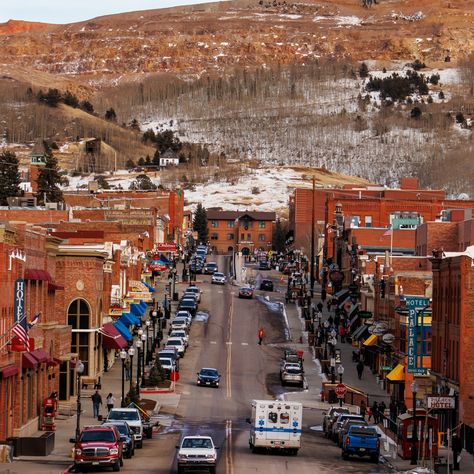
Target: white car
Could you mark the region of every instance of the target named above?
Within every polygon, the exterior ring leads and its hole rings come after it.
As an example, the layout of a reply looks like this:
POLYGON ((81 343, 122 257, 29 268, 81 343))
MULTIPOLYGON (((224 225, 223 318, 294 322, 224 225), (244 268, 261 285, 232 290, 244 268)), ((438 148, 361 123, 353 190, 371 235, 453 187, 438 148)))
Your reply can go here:
POLYGON ((185 294, 192 293, 194 293, 196 296, 197 294, 197 302, 199 303, 201 300, 201 289, 197 286, 190 286, 185 289, 185 294))
POLYGON ((171 347, 175 347, 180 357, 184 357, 184 354, 186 350, 186 346, 184 340, 180 337, 172 337, 170 336, 166 342, 165 344, 165 348, 171 347))
POLYGON ((187 322, 188 326, 190 326, 192 322, 192 316, 190 312, 186 310, 180 310, 175 314, 175 318, 173 319, 185 319, 187 322))
POLYGON ((196 469, 202 469, 207 470, 211 473, 215 474, 216 467, 217 455, 216 448, 211 437, 209 436, 186 436, 181 442, 181 444, 176 446, 178 450, 177 460, 178 464, 178 474, 184 473, 187 468, 196 469))
POLYGON ((189 327, 187 320, 184 318, 178 318, 171 321, 169 331, 170 335, 173 330, 183 330, 188 331, 189 327))
POLYGON ((186 330, 174 330, 170 333, 169 338, 178 337, 184 340, 186 348, 188 346, 189 342, 189 336, 186 330))
POLYGON ((212 276, 211 283, 214 284, 220 284, 224 285, 226 282, 226 277, 223 273, 219 272, 215 272, 212 276))

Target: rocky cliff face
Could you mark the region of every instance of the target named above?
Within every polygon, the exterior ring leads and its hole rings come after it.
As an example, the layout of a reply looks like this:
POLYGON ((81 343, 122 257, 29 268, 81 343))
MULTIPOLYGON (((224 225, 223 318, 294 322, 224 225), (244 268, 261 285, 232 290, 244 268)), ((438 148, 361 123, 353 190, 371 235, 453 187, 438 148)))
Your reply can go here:
POLYGON ((249 2, 238 1, 123 14, 97 18, 89 21, 67 25, 49 25, 10 21, 0 27, 0 64, 23 66, 50 73, 81 77, 96 86, 124 77, 140 76, 145 73, 168 72, 190 75, 199 75, 205 71, 219 71, 236 66, 299 63, 322 57, 351 57, 358 60, 377 59, 420 59, 426 61, 443 61, 447 55, 454 60, 474 49, 474 13, 471 0, 458 0, 450 2, 441 0, 382 1, 368 9, 362 7, 359 0, 283 1, 254 0, 249 2))

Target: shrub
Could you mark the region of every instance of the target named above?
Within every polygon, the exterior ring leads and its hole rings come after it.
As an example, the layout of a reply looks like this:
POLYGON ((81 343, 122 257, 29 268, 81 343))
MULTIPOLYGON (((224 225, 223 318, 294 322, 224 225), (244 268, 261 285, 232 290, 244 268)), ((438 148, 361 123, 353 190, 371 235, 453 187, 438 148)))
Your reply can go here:
POLYGON ((462 124, 465 120, 464 115, 460 112, 458 112, 455 117, 456 123, 462 124))
POLYGON ((414 62, 409 64, 409 66, 413 68, 416 71, 418 71, 426 67, 425 63, 423 63, 418 59, 417 58, 414 62))
POLYGON ((362 63, 359 68, 359 75, 361 78, 365 78, 368 77, 369 73, 369 70, 367 65, 365 64, 367 63, 362 63))
POLYGON ((410 114, 411 118, 419 118, 422 114, 422 112, 420 108, 419 107, 415 107, 411 110, 410 114))
POLYGON ((440 91, 438 95, 438 98, 442 100, 445 99, 445 95, 443 91, 440 91))
POLYGON ((438 74, 433 74, 428 78, 428 82, 434 85, 436 85, 438 84, 440 79, 440 75, 438 74))
POLYGON ((127 169, 131 169, 135 167, 135 163, 134 162, 132 159, 128 159, 125 164, 125 166, 127 169))
POLYGON ((251 193, 254 195, 260 194, 260 191, 258 187, 254 186, 253 188, 252 186, 251 193))

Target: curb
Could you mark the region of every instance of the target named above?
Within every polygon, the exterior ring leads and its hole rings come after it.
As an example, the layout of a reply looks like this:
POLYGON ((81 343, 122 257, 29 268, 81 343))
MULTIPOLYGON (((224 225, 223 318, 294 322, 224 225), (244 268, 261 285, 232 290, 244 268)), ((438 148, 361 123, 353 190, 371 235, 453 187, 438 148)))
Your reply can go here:
POLYGON ((170 389, 165 389, 147 390, 140 390, 139 392, 144 395, 151 394, 160 394, 175 393, 174 387, 173 389, 169 388, 170 389))
POLYGON ((74 466, 74 464, 72 464, 65 469, 66 470, 61 471, 61 474, 66 474, 70 472, 71 472, 71 470, 74 466))

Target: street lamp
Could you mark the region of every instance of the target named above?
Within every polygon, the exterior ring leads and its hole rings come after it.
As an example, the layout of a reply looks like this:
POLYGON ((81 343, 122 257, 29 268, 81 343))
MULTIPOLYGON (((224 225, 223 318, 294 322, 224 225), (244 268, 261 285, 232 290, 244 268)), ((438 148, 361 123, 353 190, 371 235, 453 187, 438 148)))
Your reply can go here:
POLYGON ((135 353, 135 349, 132 345, 128 350, 128 354, 130 358, 130 374, 129 372, 130 380, 130 391, 132 390, 133 384, 133 357, 135 353))
POLYGON ((412 441, 411 460, 410 465, 417 465, 418 451, 418 447, 417 445, 418 441, 418 437, 416 417, 416 398, 417 392, 419 388, 415 380, 410 384, 410 389, 413 395, 413 422, 412 441))
POLYGON ((141 369, 140 371, 141 354, 142 342, 141 337, 139 337, 136 342, 136 346, 138 351, 137 356, 137 380, 136 382, 137 392, 138 394, 140 383, 140 377, 141 369))
MULTIPOLYGON (((339 364, 337 368, 337 372, 339 376, 339 383, 342 384, 343 377, 344 371, 344 367, 341 365, 343 364, 339 364)), ((343 404, 343 397, 339 398, 339 404, 341 408, 343 404)))
POLYGON ((324 352, 324 360, 327 360, 328 356, 327 351, 327 347, 328 337, 327 330, 329 327, 329 323, 326 319, 323 324, 324 330, 323 334, 324 334, 325 347, 324 352))
POLYGON ((145 343, 146 343, 148 348, 148 345, 147 336, 144 334, 141 335, 142 347, 142 352, 141 356, 142 360, 141 362, 142 374, 142 387, 145 386, 145 343))
POLYGON ((122 369, 121 390, 121 407, 125 407, 125 386, 124 388, 125 382, 125 360, 127 356, 127 353, 123 348, 120 352, 120 358, 122 362, 122 369))
POLYGON ((77 360, 76 364, 77 382, 77 401, 76 424, 76 442, 79 438, 80 434, 80 426, 81 404, 81 376, 84 371, 85 367, 81 360, 77 360))
POLYGON ((147 352, 146 353, 146 363, 149 364, 151 360, 151 353, 149 339, 149 328, 151 324, 151 322, 148 318, 145 322, 146 328, 146 348, 147 352))
POLYGON ((153 310, 152 313, 152 323, 153 337, 153 341, 152 345, 153 351, 155 350, 156 346, 156 322, 157 316, 158 314, 156 310, 153 310))

